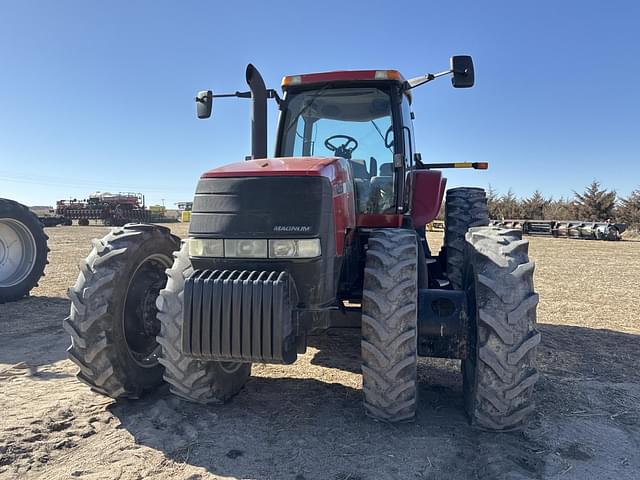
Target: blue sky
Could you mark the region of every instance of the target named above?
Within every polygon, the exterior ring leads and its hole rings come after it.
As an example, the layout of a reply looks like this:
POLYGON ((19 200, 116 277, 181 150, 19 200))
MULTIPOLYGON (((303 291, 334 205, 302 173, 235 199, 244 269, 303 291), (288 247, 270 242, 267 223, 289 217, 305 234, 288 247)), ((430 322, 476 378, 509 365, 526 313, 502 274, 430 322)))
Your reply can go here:
MULTIPOLYGON (((281 2, 55 1, 4 0, 0 12, 0 195, 31 204, 53 204, 57 198, 82 197, 95 190, 144 192, 150 203, 190 200, 198 175, 212 167, 242 159, 249 151, 249 101, 238 99, 220 100, 214 105, 214 117, 206 122, 195 119, 193 97, 197 90, 211 88, 219 92, 245 89, 244 68, 249 61, 257 65, 270 87, 278 87, 282 75, 348 68, 397 68, 407 77, 446 69, 450 54, 472 54, 476 65, 476 87, 456 91, 445 78, 414 91, 416 142, 426 161, 490 161, 490 171, 447 171, 450 185, 491 185, 503 193, 510 187, 524 197, 537 188, 556 197, 580 190, 594 178, 623 195, 640 186, 640 32, 640 2, 540 1, 377 2, 315 1, 281 2)), ((270 110, 271 131, 276 121, 276 108, 270 110)))

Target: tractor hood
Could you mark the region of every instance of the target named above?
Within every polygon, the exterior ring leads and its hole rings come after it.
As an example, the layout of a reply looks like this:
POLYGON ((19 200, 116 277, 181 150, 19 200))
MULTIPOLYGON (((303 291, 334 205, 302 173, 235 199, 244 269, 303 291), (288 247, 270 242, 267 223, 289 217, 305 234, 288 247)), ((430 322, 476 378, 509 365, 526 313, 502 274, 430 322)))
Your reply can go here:
POLYGON ((337 157, 281 157, 275 158, 258 159, 233 163, 210 170, 204 173, 201 178, 238 177, 275 176, 323 176, 323 170, 341 159, 337 157))

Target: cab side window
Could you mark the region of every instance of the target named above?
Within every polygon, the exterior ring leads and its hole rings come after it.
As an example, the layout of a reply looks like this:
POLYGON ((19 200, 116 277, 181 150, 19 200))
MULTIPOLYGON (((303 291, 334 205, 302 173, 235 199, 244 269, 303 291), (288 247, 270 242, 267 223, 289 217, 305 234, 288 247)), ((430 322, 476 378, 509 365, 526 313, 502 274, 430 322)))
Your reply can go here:
POLYGON ((410 174, 413 166, 413 158, 415 149, 413 128, 410 105, 406 95, 402 100, 402 105, 403 137, 403 148, 405 168, 405 199, 404 197, 405 211, 409 208, 410 200, 408 196, 411 189, 409 183, 411 178, 410 174))

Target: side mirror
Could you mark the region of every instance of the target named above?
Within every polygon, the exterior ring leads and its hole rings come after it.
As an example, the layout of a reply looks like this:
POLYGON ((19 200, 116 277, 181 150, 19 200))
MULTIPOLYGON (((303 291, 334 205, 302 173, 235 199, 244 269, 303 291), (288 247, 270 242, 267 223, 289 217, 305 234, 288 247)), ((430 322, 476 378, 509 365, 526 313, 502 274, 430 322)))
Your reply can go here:
POLYGON ((210 90, 206 91, 199 91, 195 99, 197 108, 197 117, 200 119, 205 119, 210 117, 212 112, 213 94, 214 93, 210 90))
POLYGON ((450 57, 450 68, 453 74, 452 81, 453 88, 471 88, 474 84, 474 68, 472 58, 471 56, 463 55, 450 57))

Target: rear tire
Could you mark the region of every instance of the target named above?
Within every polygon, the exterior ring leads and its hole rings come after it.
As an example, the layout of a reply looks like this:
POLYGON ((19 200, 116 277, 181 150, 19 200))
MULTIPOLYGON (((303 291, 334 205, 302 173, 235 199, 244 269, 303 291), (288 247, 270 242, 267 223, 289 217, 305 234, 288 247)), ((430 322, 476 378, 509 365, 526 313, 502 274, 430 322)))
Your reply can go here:
POLYGON ((183 296, 185 280, 192 274, 193 270, 188 254, 188 243, 185 242, 180 250, 174 253, 175 260, 171 269, 167 270, 168 279, 166 286, 161 292, 157 300, 158 316, 162 328, 156 340, 163 347, 160 362, 165 368, 164 379, 170 386, 172 393, 192 402, 207 404, 223 404, 240 391, 251 374, 251 363, 213 362, 205 362, 184 355, 181 350, 181 339, 183 315, 183 296))
POLYGON ((12 200, 0 199, 0 303, 18 300, 28 295, 32 288, 37 287, 39 279, 43 276, 49 250, 47 246, 48 237, 44 232, 42 222, 25 206, 12 200))
POLYGON ((447 190, 445 208, 445 224, 444 247, 446 262, 446 273, 453 289, 458 290, 463 289, 466 241, 465 236, 469 228, 489 225, 489 219, 486 194, 483 188, 460 187, 447 190))
POLYGON ((362 339, 361 343, 364 404, 366 414, 376 419, 391 422, 409 421, 414 418, 417 405, 417 304, 418 284, 417 239, 414 231, 403 229, 381 229, 372 231, 369 238, 364 277, 362 312, 362 339))
POLYGON ((63 327, 71 336, 72 343, 68 350, 69 358, 79 366, 78 378, 96 391, 114 398, 137 398, 146 390, 152 389, 162 382, 162 367, 158 361, 160 349, 155 338, 159 328, 155 303, 160 290, 166 282, 165 270, 172 264, 172 253, 179 245, 179 239, 166 228, 150 225, 129 225, 122 228, 115 228, 102 239, 93 241, 94 248, 86 259, 80 265, 80 272, 77 282, 68 292, 72 302, 70 315, 63 323, 63 327))
POLYGON ((509 430, 519 427, 534 409, 533 388, 539 377, 536 367, 536 347, 540 341, 540 334, 536 329, 536 308, 538 296, 533 289, 533 278, 534 264, 528 259, 528 240, 522 240, 522 231, 488 227, 471 229, 467 235, 465 284, 469 301, 469 310, 473 328, 469 358, 463 361, 463 386, 466 410, 473 425, 492 430, 509 430))

